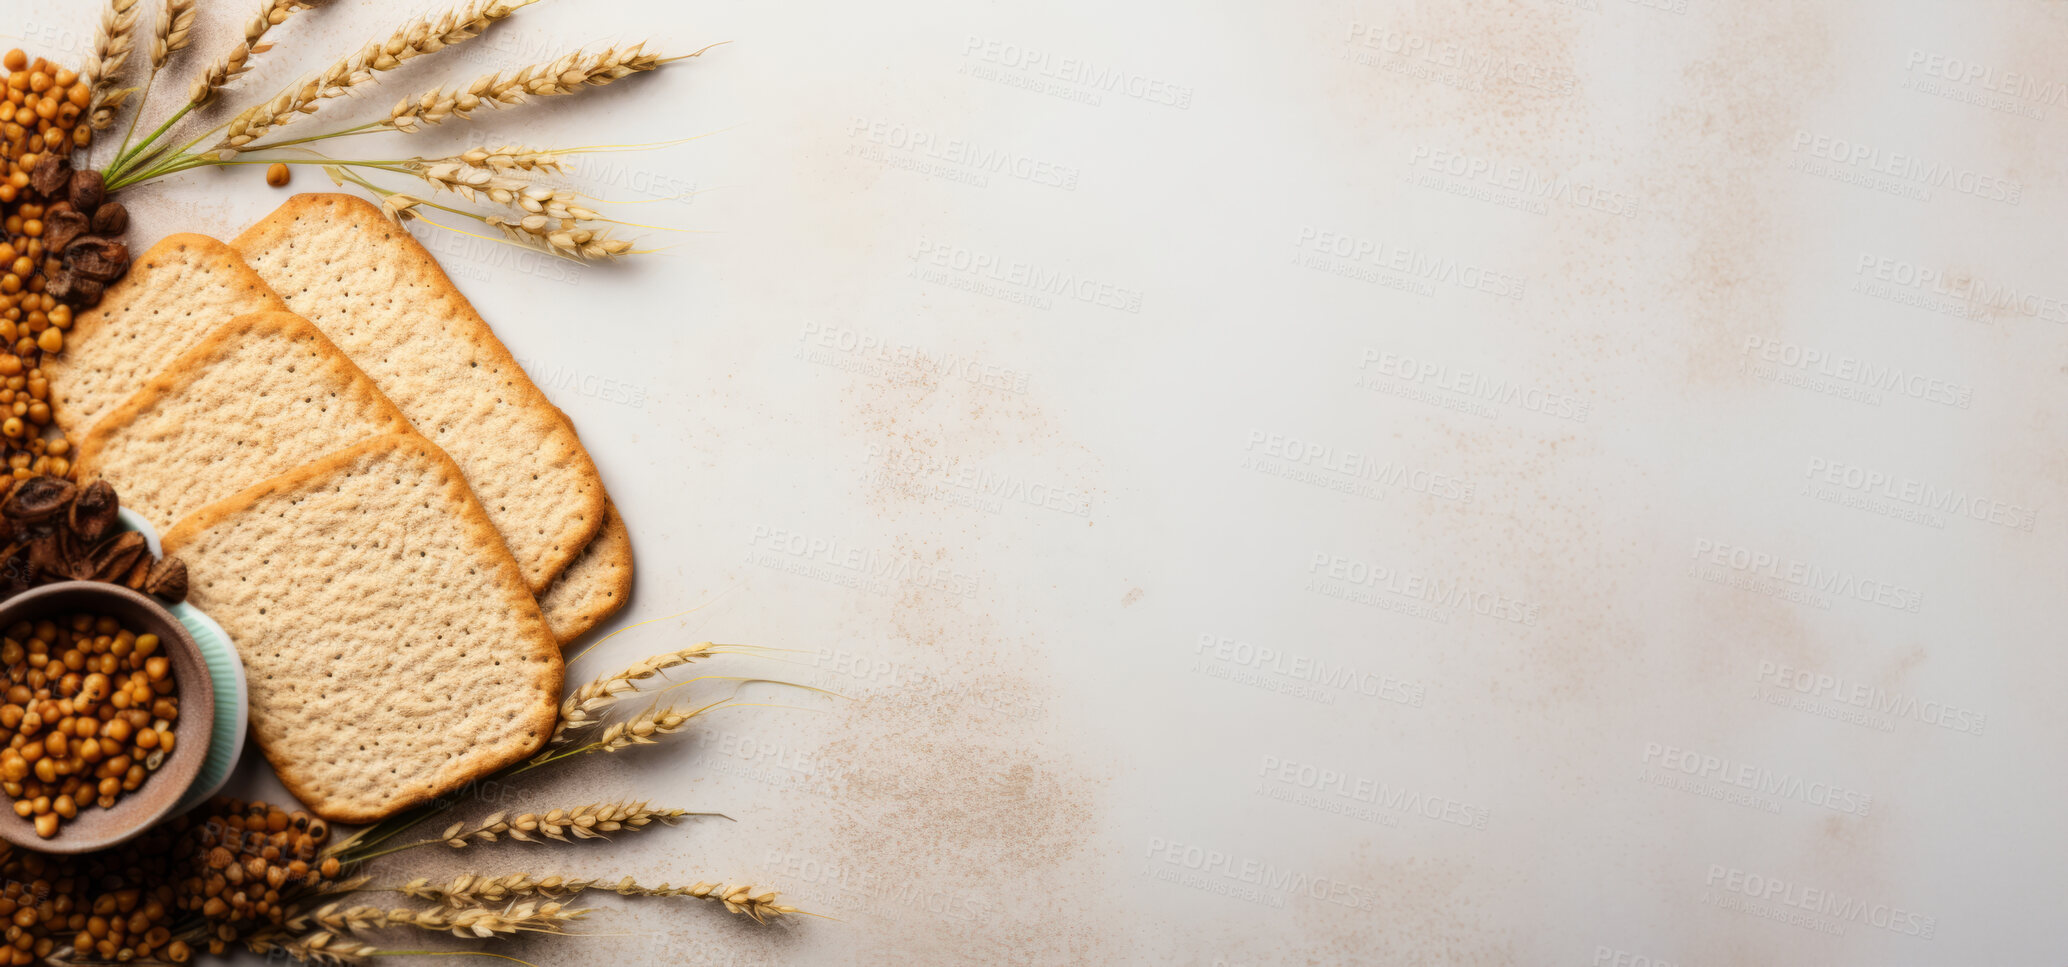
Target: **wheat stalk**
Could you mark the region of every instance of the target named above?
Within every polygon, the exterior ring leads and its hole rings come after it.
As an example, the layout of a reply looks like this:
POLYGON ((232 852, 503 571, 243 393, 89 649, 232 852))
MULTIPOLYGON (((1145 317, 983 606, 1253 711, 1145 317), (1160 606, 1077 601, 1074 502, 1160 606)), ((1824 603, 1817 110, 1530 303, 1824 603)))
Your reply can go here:
POLYGON ((347 939, 326 931, 316 931, 296 940, 280 939, 269 936, 256 936, 247 941, 247 946, 253 953, 266 954, 277 951, 298 962, 326 967, 340 967, 365 963, 382 952, 372 946, 347 939))
POLYGON ((526 932, 565 934, 565 925, 582 919, 589 911, 584 909, 568 910, 559 902, 524 901, 512 904, 499 910, 476 906, 449 909, 435 908, 418 910, 406 908, 383 909, 364 905, 347 907, 331 903, 311 913, 304 913, 289 921, 290 928, 301 931, 315 925, 334 935, 359 934, 390 927, 407 927, 438 932, 451 932, 454 936, 486 939, 526 932))
POLYGON ((373 42, 306 81, 247 109, 231 121, 224 139, 211 149, 222 160, 227 160, 276 127, 290 123, 298 115, 315 113, 323 100, 345 95, 356 88, 373 82, 375 73, 391 70, 409 60, 474 38, 495 22, 538 0, 470 0, 468 4, 448 10, 434 22, 419 17, 384 40, 373 42))
POLYGON ((625 896, 658 897, 688 897, 722 901, 728 910, 762 921, 799 912, 797 908, 779 903, 779 893, 771 889, 757 894, 748 886, 717 885, 702 881, 680 888, 663 883, 657 887, 642 886, 628 876, 614 882, 558 876, 535 877, 521 873, 495 877, 486 877, 462 874, 443 886, 432 885, 428 878, 418 877, 395 890, 413 898, 439 902, 457 908, 475 907, 485 903, 509 902, 520 897, 566 898, 591 890, 606 890, 625 896))
MULTIPOLYGON (((578 688, 563 701, 558 724, 548 743, 549 748, 563 744, 571 739, 570 733, 596 725, 621 696, 637 690, 639 684, 664 672, 722 652, 723 646, 706 641, 689 647, 648 657, 617 673, 602 676, 578 688)), ((488 223, 502 227, 492 215, 488 223)))
POLYGON ((625 830, 638 830, 657 822, 668 826, 691 814, 684 810, 668 808, 652 808, 647 801, 622 802, 594 803, 572 809, 556 809, 543 813, 527 813, 511 817, 500 810, 470 828, 463 822, 453 824, 436 840, 454 848, 464 848, 472 842, 494 842, 500 837, 527 842, 539 842, 543 839, 564 842, 603 838, 609 833, 625 830))
POLYGON ((191 35, 196 17, 197 0, 167 0, 150 48, 151 70, 154 75, 165 66, 171 55, 185 48, 191 41, 191 35))
POLYGON ((386 127, 412 133, 423 125, 436 124, 452 117, 465 118, 481 106, 500 107, 519 105, 529 97, 558 96, 608 84, 635 73, 650 71, 674 60, 698 56, 703 50, 674 59, 646 51, 643 44, 608 48, 592 55, 578 50, 553 61, 486 75, 462 87, 433 89, 416 96, 402 98, 391 111, 386 127))
POLYGON ((250 59, 271 49, 273 45, 261 42, 270 29, 281 24, 293 14, 310 8, 316 0, 268 0, 257 15, 246 24, 242 42, 207 67, 190 87, 190 104, 198 108, 209 103, 222 88, 251 69, 250 59))
POLYGON ((116 112, 129 95, 127 91, 114 91, 114 85, 134 48, 134 31, 141 13, 137 0, 111 0, 101 19, 92 56, 86 66, 86 73, 91 92, 91 129, 100 130, 112 124, 116 112))

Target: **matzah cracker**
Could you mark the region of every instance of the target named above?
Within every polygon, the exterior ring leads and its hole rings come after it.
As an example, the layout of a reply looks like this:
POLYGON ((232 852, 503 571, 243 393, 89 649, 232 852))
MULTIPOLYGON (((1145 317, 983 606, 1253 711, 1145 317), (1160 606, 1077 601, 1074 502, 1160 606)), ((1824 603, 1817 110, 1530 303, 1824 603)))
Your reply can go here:
POLYGON ((412 431, 406 419, 341 351, 310 323, 288 312, 275 311, 243 315, 216 329, 98 423, 79 441, 76 465, 80 479, 105 478, 116 488, 123 504, 164 530, 205 505, 371 437, 412 431))
POLYGON ((108 289, 98 307, 78 313, 62 354, 44 361, 43 367, 50 379, 53 416, 66 435, 76 440, 173 360, 221 324, 251 312, 286 309, 285 305, 226 244, 200 234, 173 234, 140 255, 122 280, 108 289))
POLYGON ((291 309, 319 327, 367 373, 421 433, 452 455, 516 559, 531 590, 541 592, 581 551, 603 525, 606 499, 602 482, 569 421, 544 396, 422 246, 370 202, 350 194, 297 194, 231 244, 291 309))
POLYGON ((583 551, 539 598, 541 609, 559 641, 564 645, 582 636, 622 608, 630 596, 633 572, 632 548, 628 530, 614 504, 608 504, 605 526, 583 551))
POLYGON ((534 755, 554 729, 563 673, 559 647, 515 565, 455 464, 435 446, 413 433, 374 438, 211 505, 176 525, 164 538, 165 551, 185 560, 191 579, 189 600, 219 622, 238 645, 250 680, 250 728, 288 790, 320 816, 337 822, 372 823, 534 755))

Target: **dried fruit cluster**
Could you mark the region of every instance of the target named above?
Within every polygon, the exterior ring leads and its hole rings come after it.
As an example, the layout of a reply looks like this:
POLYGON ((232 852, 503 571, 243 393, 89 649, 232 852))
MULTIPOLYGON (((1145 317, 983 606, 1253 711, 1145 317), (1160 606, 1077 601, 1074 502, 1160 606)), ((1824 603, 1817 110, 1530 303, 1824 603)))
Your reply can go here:
POLYGON ((0 599, 38 585, 67 580, 88 580, 121 584, 174 603, 185 600, 188 588, 186 566, 177 558, 168 556, 152 561, 144 536, 132 531, 111 533, 119 510, 119 498, 106 481, 94 481, 83 488, 63 478, 45 476, 21 480, 0 476, 0 599))

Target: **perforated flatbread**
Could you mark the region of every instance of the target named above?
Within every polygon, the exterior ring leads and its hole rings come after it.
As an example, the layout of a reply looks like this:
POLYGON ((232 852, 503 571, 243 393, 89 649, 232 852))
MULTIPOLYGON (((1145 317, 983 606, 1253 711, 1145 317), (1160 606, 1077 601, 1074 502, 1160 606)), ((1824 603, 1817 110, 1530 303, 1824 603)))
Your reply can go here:
POLYGON ((539 598, 541 607, 558 640, 564 645, 582 636, 622 608, 630 596, 633 572, 632 548, 628 530, 613 502, 608 504, 605 526, 576 559, 539 598))
POLYGON ((243 315, 217 328, 97 424, 79 441, 76 465, 81 480, 105 478, 118 490, 122 503, 163 530, 205 505, 371 437, 412 431, 406 419, 341 351, 310 323, 288 312, 275 311, 243 315))
POLYGON ((233 241, 232 246, 293 311, 315 324, 368 374, 419 431, 452 456, 506 542, 533 592, 543 591, 603 526, 605 494, 600 477, 571 425, 532 382, 431 257, 411 236, 364 199, 339 193, 297 195, 233 241))
POLYGON ((164 367, 221 324, 247 313, 287 308, 226 244, 199 234, 175 234, 157 243, 136 259, 126 276, 107 291, 98 307, 79 313, 66 337, 66 351, 42 364, 50 378, 53 417, 67 436, 77 440, 164 367))
POLYGON ((559 647, 515 565, 454 462, 415 433, 370 439, 204 508, 168 531, 164 549, 186 561, 192 581, 189 600, 219 622, 239 647, 249 676, 251 731, 288 790, 326 820, 357 823, 376 821, 533 755, 551 734, 563 675, 559 647))

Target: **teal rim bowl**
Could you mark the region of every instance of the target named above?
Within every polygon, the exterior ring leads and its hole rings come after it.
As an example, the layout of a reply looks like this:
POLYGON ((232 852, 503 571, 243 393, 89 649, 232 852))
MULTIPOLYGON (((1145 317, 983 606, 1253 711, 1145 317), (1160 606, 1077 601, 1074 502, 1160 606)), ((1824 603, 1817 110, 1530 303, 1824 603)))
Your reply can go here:
MULTIPOLYGON (((241 756, 247 733, 248 684, 243 666, 234 644, 218 623, 194 606, 184 602, 166 607, 184 627, 196 645, 215 688, 214 718, 207 756, 196 780, 168 815, 178 816, 207 801, 226 785, 241 756)), ((153 559, 163 557, 158 534, 147 520, 125 507, 118 512, 122 528, 143 534, 153 559)))

